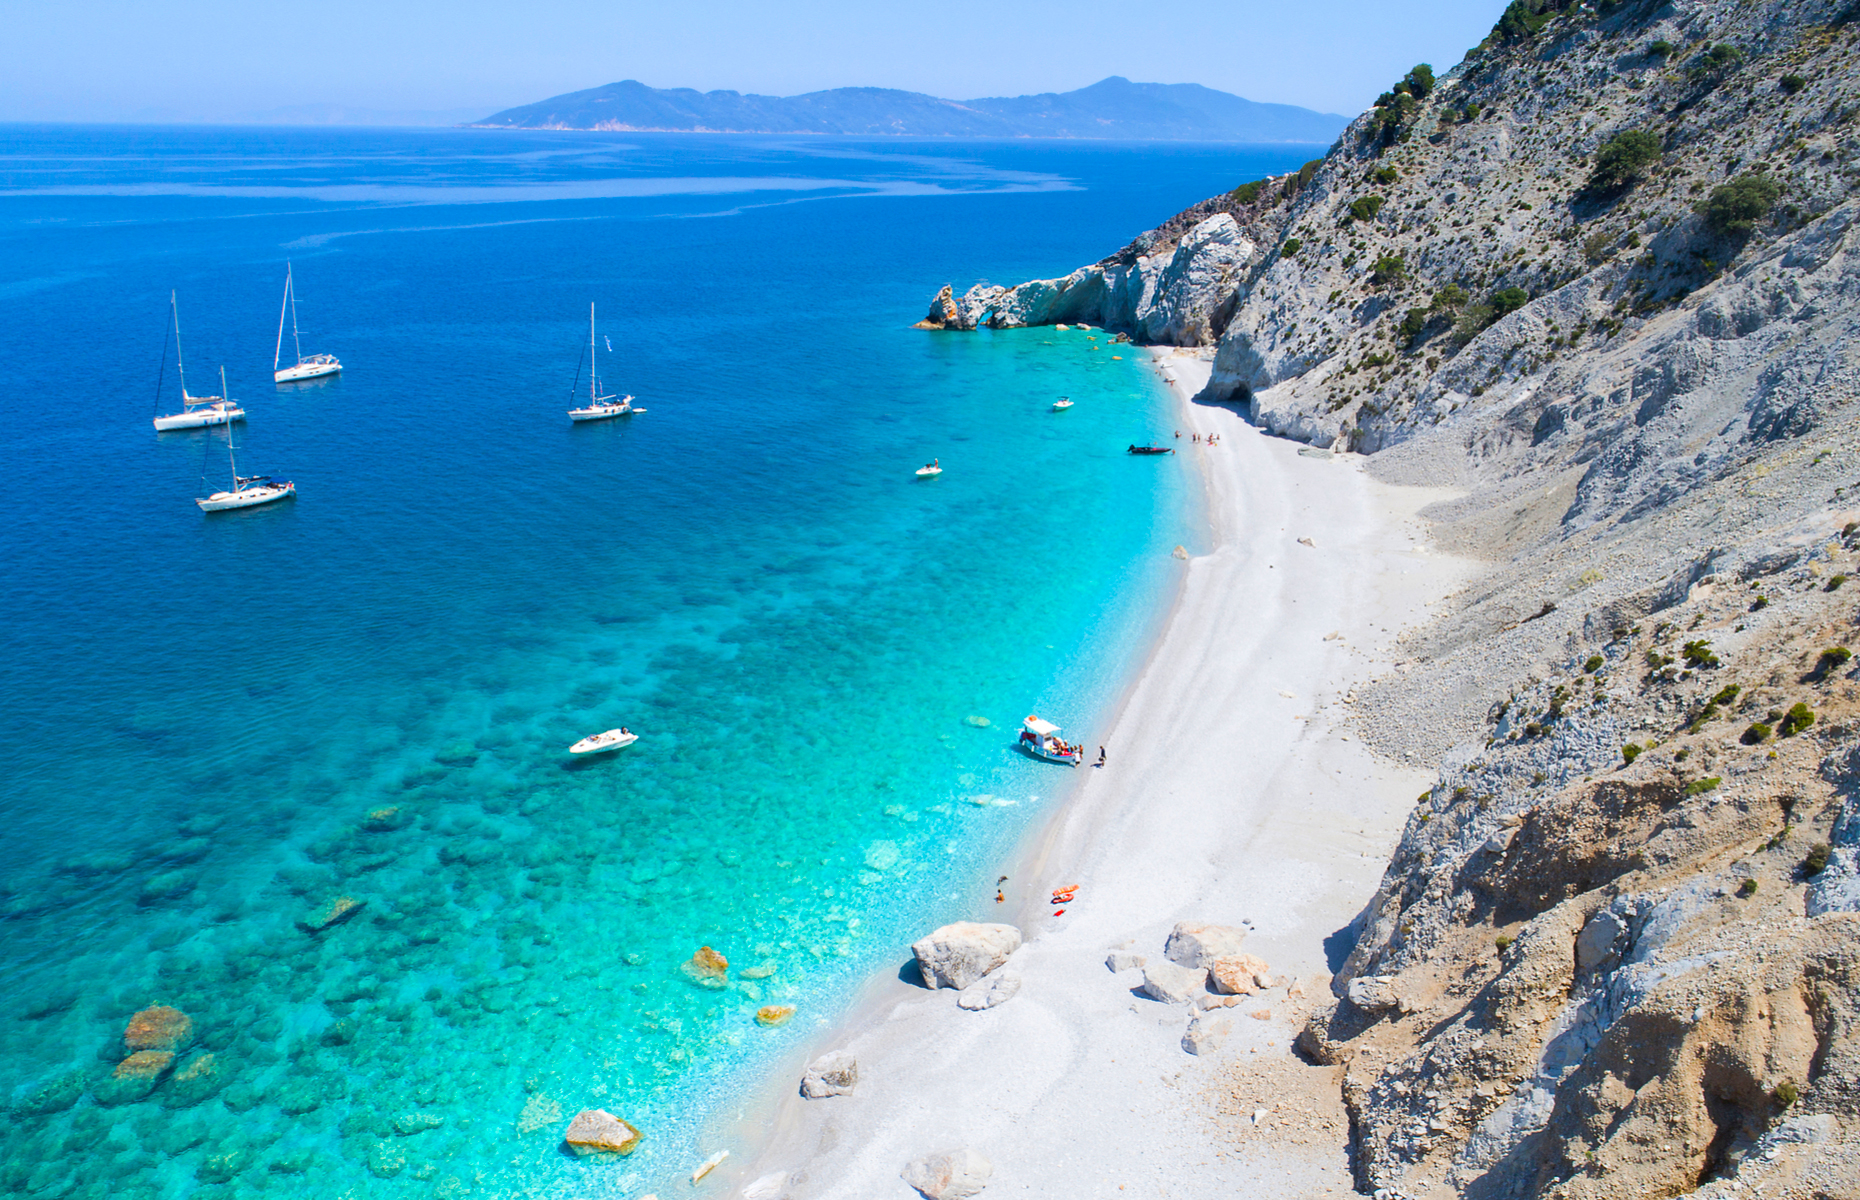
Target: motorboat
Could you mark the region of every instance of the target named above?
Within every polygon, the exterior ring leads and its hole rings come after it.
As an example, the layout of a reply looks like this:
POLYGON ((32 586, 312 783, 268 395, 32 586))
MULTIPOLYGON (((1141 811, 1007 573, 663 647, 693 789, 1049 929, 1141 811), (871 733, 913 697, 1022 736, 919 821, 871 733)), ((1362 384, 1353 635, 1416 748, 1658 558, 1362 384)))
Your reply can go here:
POLYGON ((916 470, 915 475, 921 479, 930 479, 941 475, 944 471, 940 466, 940 458, 916 470))
MULTIPOLYGON (((648 410, 633 405, 633 396, 601 395, 596 363, 595 306, 590 303, 590 338, 588 355, 590 371, 589 401, 586 406, 567 410, 572 422, 587 422, 641 414, 648 410)), ((576 382, 571 388, 571 398, 578 384, 579 367, 576 382)))
POLYGON ((298 328, 291 263, 287 263, 287 273, 276 348, 274 352, 274 383, 297 382, 337 374, 342 369, 339 361, 330 354, 303 355, 298 328), (287 310, 297 357, 295 365, 280 368, 282 335, 287 310))
POLYGON ((1061 398, 1051 406, 1053 411, 1063 411, 1072 408, 1075 403, 1068 398, 1061 398))
POLYGON ((1151 455, 1172 454, 1176 451, 1171 447, 1150 445, 1138 446, 1133 444, 1128 447, 1128 453, 1135 455, 1151 455))
MULTIPOLYGON (((227 398, 222 370, 222 393, 218 396, 194 397, 187 393, 178 319, 178 305, 175 292, 171 291, 172 336, 176 353, 181 392, 182 410, 177 413, 154 416, 153 427, 159 431, 226 425, 245 418, 245 411, 234 401, 227 398)), ((158 375, 156 407, 160 408, 160 384, 158 375)))
POLYGON ((638 740, 637 735, 623 727, 610 730, 582 739, 569 747, 569 754, 580 755, 608 752, 629 746, 638 740))
POLYGON ((1047 761, 1076 766, 1083 761, 1083 748, 1066 742, 1058 737, 1061 728, 1030 714, 1024 721, 1018 743, 1021 749, 1027 753, 1047 761))
MULTIPOLYGON (((240 477, 236 470, 236 450, 230 427, 228 433, 229 465, 232 471, 233 485, 232 490, 215 492, 206 497, 196 498, 196 503, 203 511, 210 512, 254 507, 275 502, 295 495, 294 482, 287 480, 278 480, 268 476, 240 477)), ((222 367, 222 389, 224 392, 224 372, 222 367)))

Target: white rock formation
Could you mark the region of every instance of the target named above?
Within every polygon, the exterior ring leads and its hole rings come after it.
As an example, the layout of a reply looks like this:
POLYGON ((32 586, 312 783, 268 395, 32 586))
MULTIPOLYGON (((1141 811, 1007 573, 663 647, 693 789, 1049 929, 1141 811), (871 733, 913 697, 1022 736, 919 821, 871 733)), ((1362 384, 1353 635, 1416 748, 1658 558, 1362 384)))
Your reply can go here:
POLYGON ((1246 931, 1238 927, 1214 925, 1198 922, 1181 922, 1175 926, 1165 945, 1164 953, 1172 961, 1188 967, 1210 967, 1216 958, 1240 954, 1246 931))
POLYGON ((1143 967, 1147 961, 1146 956, 1126 950, 1112 950, 1107 954, 1106 966, 1111 972, 1116 973, 1143 967))
POLYGON ((1147 964, 1144 968, 1144 981, 1141 987, 1143 993, 1168 1004, 1189 1003, 1198 995, 1206 993, 1207 969, 1185 967, 1164 960, 1147 964))
POLYGON ((1020 975, 1004 972, 988 976, 959 991, 957 1003, 960 1008, 973 1011, 993 1008, 1012 998, 1020 989, 1022 982, 1020 975))
POLYGON ((982 1190, 993 1171, 992 1162, 977 1151, 965 1147, 943 1151, 912 1161, 900 1172, 903 1180, 929 1200, 964 1200, 982 1190))
POLYGON ((925 985, 930 988, 965 988, 1002 964, 1022 943, 1022 933, 1012 925, 957 922, 940 928, 913 944, 912 949, 925 985))
POLYGON ((1402 1002, 1395 980, 1387 976, 1362 976, 1350 981, 1346 992, 1349 1003, 1366 1012, 1377 1013, 1401 1009, 1402 1002))
POLYGON ((577 1155, 604 1154, 631 1154, 641 1139, 641 1133, 624 1120, 604 1110, 590 1109, 578 1113, 566 1131, 564 1140, 577 1155))
POLYGON ((805 1071, 801 1085, 801 1093, 805 1098, 814 1099, 851 1094, 857 1085, 858 1075, 857 1062, 851 1054, 841 1051, 824 1055, 810 1063, 805 1071))
POLYGON ((1225 1017, 1197 1016, 1190 1023, 1181 1040, 1182 1050, 1198 1056, 1213 1053, 1223 1045, 1232 1032, 1231 1020, 1225 1017))
POLYGON ((1216 957, 1209 965, 1210 985, 1216 992, 1232 995, 1248 995, 1272 986, 1267 963, 1253 955, 1239 954, 1216 957))

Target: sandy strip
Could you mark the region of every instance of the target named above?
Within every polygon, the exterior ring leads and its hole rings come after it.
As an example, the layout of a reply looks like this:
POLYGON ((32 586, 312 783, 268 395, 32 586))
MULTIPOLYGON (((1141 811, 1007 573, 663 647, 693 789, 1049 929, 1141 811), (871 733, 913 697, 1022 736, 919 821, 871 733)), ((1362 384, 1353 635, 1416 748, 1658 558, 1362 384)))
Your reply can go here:
POLYGON ((1419 509, 1449 493, 1379 485, 1353 456, 1322 458, 1251 428, 1234 409, 1190 404, 1210 365, 1194 351, 1156 352, 1182 405, 1180 453, 1157 467, 1205 473, 1213 552, 1190 560, 1176 612, 1108 735, 1108 766, 1081 769, 1078 790, 1010 872, 1020 890, 973 919, 1016 922, 1029 939, 1006 968, 1024 979, 1019 995, 992 1011, 960 1011, 953 991, 930 992, 887 976, 874 980, 849 1018, 812 1048, 850 1050, 859 1062, 856 1094, 811 1102, 794 1095, 800 1063, 778 1088, 787 1095, 734 1136, 761 1148, 723 1181, 757 1200, 912 1200, 898 1173, 908 1160, 942 1149, 971 1146, 995 1163, 985 1197, 1306 1196, 1350 1192, 1343 1119, 1330 1070, 1302 1065, 1288 1050, 1306 1005, 1322 997, 1329 978, 1326 943, 1372 896, 1404 816, 1432 775, 1373 757, 1349 728, 1340 696, 1388 666, 1390 641, 1468 577, 1469 565, 1427 552, 1419 509), (1169 929, 1180 919, 1252 926, 1246 947, 1290 983, 1211 1014, 1234 1028, 1221 1050, 1196 1058, 1180 1047, 1191 1010, 1134 995, 1141 972, 1110 973, 1104 959, 1114 946, 1157 958, 1169 929), (1062 917, 1051 917, 1048 891, 1075 882, 1081 889, 1062 917), (1190 438, 1219 433, 1215 447, 1190 438))

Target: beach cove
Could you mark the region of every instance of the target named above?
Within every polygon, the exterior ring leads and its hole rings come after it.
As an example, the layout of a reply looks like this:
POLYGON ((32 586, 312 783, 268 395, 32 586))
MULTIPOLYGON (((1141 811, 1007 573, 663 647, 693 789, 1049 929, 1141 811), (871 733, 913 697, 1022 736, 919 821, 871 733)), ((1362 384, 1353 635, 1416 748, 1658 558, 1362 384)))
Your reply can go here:
POLYGON ((853 1015, 807 1049, 851 1055, 859 1068, 853 1093, 810 1101, 795 1095, 804 1057, 790 1059, 764 1101, 762 1147, 735 1177, 747 1197, 805 1196, 812 1200, 913 1194, 898 1175, 906 1163, 951 1148, 975 1149, 993 1164, 989 1196, 1347 1194, 1353 1190, 1335 1069, 1309 1066, 1291 1053, 1292 1040, 1348 948, 1345 928, 1373 894, 1403 821, 1432 772, 1374 756, 1351 729, 1350 690, 1392 665, 1394 641, 1471 575, 1472 564, 1430 551, 1420 510, 1452 492, 1382 485, 1365 474, 1362 458, 1314 450, 1249 427, 1235 406, 1193 404, 1211 366, 1200 351, 1154 350, 1155 361, 1181 410, 1178 452, 1204 476, 1211 550, 1192 558, 1163 635, 1130 688, 1108 736, 1106 766, 1083 769, 1064 805, 1000 871, 1010 876, 1005 902, 966 916, 1018 925, 1027 940, 998 971, 1019 979, 1019 991, 997 1007, 965 1012, 951 990, 926 991, 907 970, 869 982, 853 1015), (1171 927, 1184 920, 1245 928, 1245 951, 1269 963, 1272 986, 1201 1015, 1211 1044, 1198 1056, 1183 1049, 1194 1005, 1163 1003, 1137 992, 1144 977, 1131 955, 1158 962, 1171 927), (1076 895, 1056 917, 1051 892, 1076 885, 1076 895))

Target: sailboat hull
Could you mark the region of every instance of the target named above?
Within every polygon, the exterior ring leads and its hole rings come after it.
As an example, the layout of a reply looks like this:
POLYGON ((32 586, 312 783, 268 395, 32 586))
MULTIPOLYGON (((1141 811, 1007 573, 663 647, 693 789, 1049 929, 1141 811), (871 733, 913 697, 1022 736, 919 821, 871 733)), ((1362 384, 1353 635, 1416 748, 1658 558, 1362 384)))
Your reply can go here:
POLYGON ((157 432, 191 428, 225 425, 245 418, 245 410, 236 406, 220 404, 153 418, 153 425, 157 432))
POLYGON ((296 382, 338 374, 342 370, 340 363, 333 361, 325 363, 304 362, 291 367, 274 371, 274 383, 296 382))
POLYGON ((205 498, 197 498, 196 503, 203 511, 210 512, 253 507, 275 502, 295 495, 294 484, 286 482, 281 484, 270 484, 244 488, 230 492, 217 492, 205 498))

